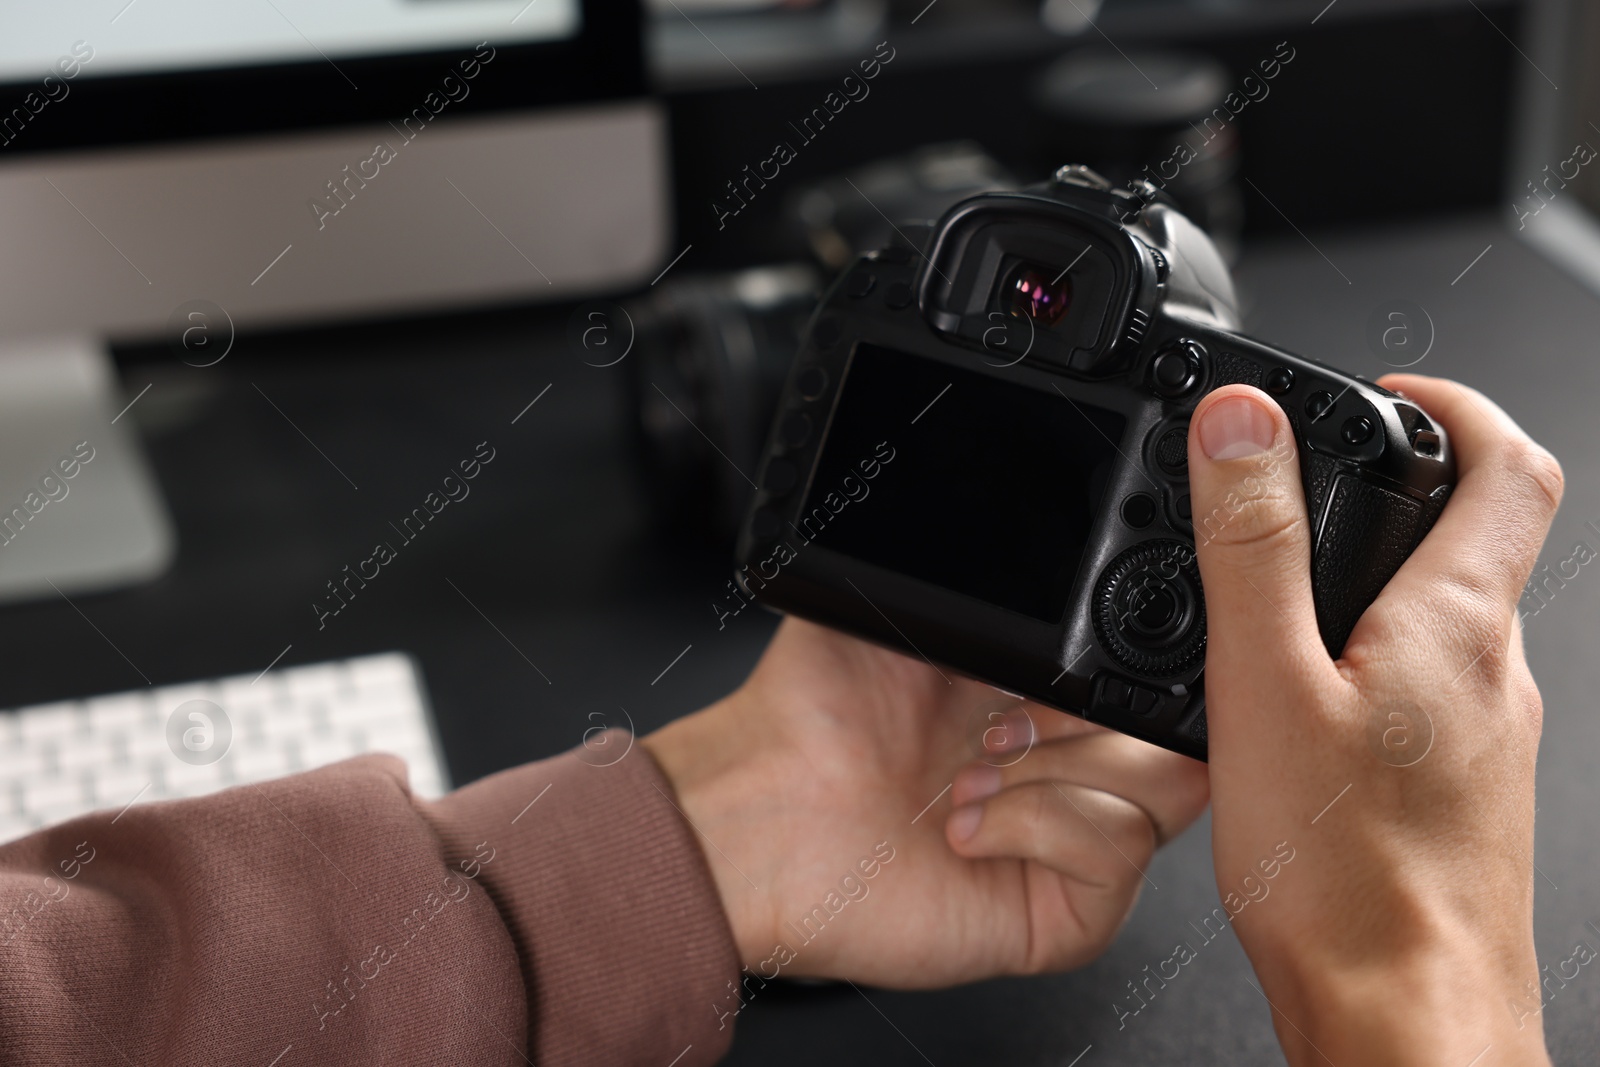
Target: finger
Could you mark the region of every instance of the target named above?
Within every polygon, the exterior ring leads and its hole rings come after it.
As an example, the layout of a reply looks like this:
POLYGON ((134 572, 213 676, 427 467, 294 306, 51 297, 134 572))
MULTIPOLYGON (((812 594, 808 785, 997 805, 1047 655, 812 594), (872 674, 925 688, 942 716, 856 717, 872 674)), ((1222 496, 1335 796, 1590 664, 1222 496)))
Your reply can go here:
POLYGON ((1013 786, 1033 782, 1066 782, 1118 796, 1137 806, 1156 829, 1157 845, 1175 838, 1199 816, 1209 800, 1209 778, 1205 764, 1125 735, 1104 731, 1036 746, 1013 764, 997 765, 981 762, 967 765, 957 775, 952 786, 951 801, 956 807, 983 800, 1013 786))
MULTIPOLYGON (((1253 695, 1282 693, 1311 669, 1334 670, 1318 633, 1310 576, 1311 540, 1293 431, 1281 409, 1261 392, 1245 385, 1228 385, 1202 399, 1192 419, 1188 447, 1194 530, 1206 604, 1208 635, 1207 682, 1251 687, 1253 695)), ((1268 701, 1228 701, 1231 706, 1268 706, 1268 701)))
POLYGON ((1517 600, 1532 570, 1562 496, 1564 479, 1556 459, 1529 437, 1501 408, 1477 391, 1448 380, 1412 375, 1387 375, 1380 384, 1413 397, 1445 428, 1458 462, 1458 485, 1437 523, 1397 575, 1391 587, 1411 595, 1436 588, 1441 580, 1489 600, 1498 611, 1517 600))
POLYGON ((955 810, 946 822, 946 837, 955 853, 970 858, 1004 858, 1034 861, 1093 890, 1096 899, 1121 897, 1121 908, 1103 901, 1107 914, 1099 917, 1081 916, 1087 926, 1121 922, 1130 895, 1137 889, 1155 849, 1155 828, 1139 807, 1109 793, 1069 783, 1030 782, 1008 788, 978 804, 965 805, 955 810))

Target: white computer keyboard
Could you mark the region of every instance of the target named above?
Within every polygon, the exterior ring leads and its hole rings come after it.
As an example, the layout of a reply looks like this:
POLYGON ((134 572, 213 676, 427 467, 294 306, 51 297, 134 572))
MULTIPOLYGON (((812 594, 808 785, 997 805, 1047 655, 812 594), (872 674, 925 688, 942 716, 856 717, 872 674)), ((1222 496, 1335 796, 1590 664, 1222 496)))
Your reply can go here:
POLYGON ((419 673, 409 655, 388 653, 180 685, 146 689, 0 712, 0 843, 86 812, 163 799, 198 796, 231 786, 256 782, 322 766, 363 752, 391 752, 407 761, 413 791, 424 797, 442 796, 449 784, 419 673))

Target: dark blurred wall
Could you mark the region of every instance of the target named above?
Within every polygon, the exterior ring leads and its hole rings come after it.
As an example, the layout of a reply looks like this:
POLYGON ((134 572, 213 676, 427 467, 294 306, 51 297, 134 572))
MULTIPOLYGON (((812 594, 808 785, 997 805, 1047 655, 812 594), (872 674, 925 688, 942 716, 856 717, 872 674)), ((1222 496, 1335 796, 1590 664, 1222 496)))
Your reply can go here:
MULTIPOLYGON (((1117 46, 1130 51, 1170 45, 1207 52, 1226 64, 1238 80, 1287 40, 1296 57, 1272 83, 1272 95, 1241 112, 1242 175, 1270 197, 1277 211, 1246 186, 1249 233, 1286 230, 1285 215, 1301 228, 1379 224, 1398 219, 1488 208, 1502 202, 1517 55, 1505 36, 1516 37, 1522 20, 1520 4, 1483 2, 1468 6, 1351 21, 1328 21, 1244 36, 1165 39, 1156 25, 1138 41, 1118 35, 1117 46)), ((1030 104, 1031 85, 1041 68, 1063 52, 1099 40, 1086 37, 1060 44, 1044 35, 1002 59, 952 64, 946 47, 939 56, 920 55, 916 28, 892 27, 884 32, 897 55, 872 83, 869 98, 849 105, 813 141, 802 143, 789 126, 822 102, 861 57, 840 60, 835 76, 669 95, 681 242, 695 245, 696 268, 745 265, 780 256, 778 217, 786 196, 809 180, 876 157, 934 141, 973 137, 1024 177, 1036 176, 1041 124, 1030 104), (780 139, 796 147, 796 156, 737 216, 720 221, 711 204, 728 182, 769 157, 780 139)))

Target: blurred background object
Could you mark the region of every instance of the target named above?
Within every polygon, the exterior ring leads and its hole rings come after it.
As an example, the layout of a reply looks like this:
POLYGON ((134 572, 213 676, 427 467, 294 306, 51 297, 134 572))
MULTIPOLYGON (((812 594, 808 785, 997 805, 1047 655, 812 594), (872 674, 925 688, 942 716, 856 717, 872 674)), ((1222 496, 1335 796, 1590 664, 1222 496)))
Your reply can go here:
MULTIPOLYGON (((1226 66, 1200 53, 1145 51, 1124 56, 1109 48, 1093 47, 1070 53, 1046 67, 1036 82, 1035 103, 1042 116, 1039 157, 1035 168, 1047 172, 1065 158, 1088 165, 1119 186, 1143 177, 1166 191, 1195 223, 1207 230, 1229 262, 1236 260, 1243 223, 1243 199, 1236 181, 1240 155, 1240 138, 1234 113, 1224 105, 1251 99, 1232 91, 1226 66)), ((1252 75, 1264 101, 1270 85, 1252 75)))
POLYGON ((777 398, 799 346, 800 335, 817 302, 823 275, 809 264, 800 263, 707 276, 685 276, 626 306, 639 333, 630 381, 635 411, 636 451, 642 488, 665 534, 698 539, 712 545, 728 544, 754 489, 752 482, 777 398))

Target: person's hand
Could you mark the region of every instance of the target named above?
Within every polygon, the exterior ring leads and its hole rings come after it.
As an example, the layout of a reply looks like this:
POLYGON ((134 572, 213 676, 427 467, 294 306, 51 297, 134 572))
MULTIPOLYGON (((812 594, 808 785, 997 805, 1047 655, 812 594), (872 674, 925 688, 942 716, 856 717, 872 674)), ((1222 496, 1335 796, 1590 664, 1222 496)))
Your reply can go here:
POLYGON ((1562 494, 1561 469, 1510 418, 1480 394, 1446 381, 1392 374, 1382 384, 1410 395, 1446 428, 1459 459, 1459 484, 1436 526, 1360 620, 1338 662, 1330 659, 1318 634, 1310 580, 1311 532, 1289 426, 1277 404, 1244 385, 1221 388, 1201 402, 1192 423, 1189 452, 1198 553, 1208 612, 1207 692, 1215 867, 1220 893, 1270 1002, 1276 1029, 1292 1064, 1545 1064, 1538 969, 1532 938, 1534 774, 1542 702, 1526 666, 1516 605, 1562 494))
POLYGON ((1099 955, 1129 915, 1155 848, 1188 826, 1206 806, 1207 785, 1204 765, 1038 705, 1023 705, 984 685, 793 617, 784 622, 748 682, 731 697, 648 736, 644 742, 675 786, 680 807, 696 829, 726 908, 742 960, 753 974, 840 978, 899 988, 934 987, 999 975, 1071 968, 1099 955))

